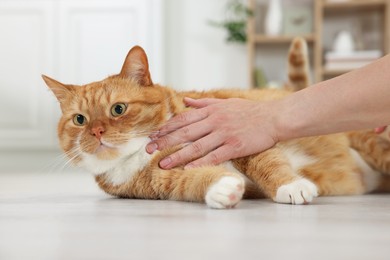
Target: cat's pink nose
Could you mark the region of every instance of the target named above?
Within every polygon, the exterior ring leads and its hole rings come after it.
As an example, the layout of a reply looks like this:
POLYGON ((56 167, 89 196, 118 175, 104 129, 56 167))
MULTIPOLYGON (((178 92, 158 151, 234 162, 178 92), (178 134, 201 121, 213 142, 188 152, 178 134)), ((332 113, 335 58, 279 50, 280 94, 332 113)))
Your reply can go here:
POLYGON ((92 128, 91 129, 91 134, 95 136, 96 138, 100 140, 102 136, 102 135, 105 131, 104 127, 102 126, 96 126, 92 128))

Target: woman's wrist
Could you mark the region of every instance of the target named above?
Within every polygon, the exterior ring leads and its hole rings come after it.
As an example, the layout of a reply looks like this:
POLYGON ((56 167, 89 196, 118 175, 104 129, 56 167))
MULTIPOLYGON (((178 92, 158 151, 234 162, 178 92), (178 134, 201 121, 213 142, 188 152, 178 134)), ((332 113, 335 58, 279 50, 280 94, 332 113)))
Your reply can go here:
POLYGON ((294 93, 284 98, 275 101, 273 105, 274 106, 273 113, 274 123, 276 134, 278 141, 284 141, 302 137, 309 135, 305 132, 307 129, 305 120, 309 118, 304 108, 307 105, 304 105, 305 101, 303 96, 299 93, 294 93))

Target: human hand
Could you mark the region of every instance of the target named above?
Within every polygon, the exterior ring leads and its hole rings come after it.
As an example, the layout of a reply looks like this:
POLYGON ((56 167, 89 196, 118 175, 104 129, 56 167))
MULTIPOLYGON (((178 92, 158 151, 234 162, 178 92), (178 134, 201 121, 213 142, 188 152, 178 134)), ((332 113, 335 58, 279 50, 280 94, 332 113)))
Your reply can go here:
POLYGON ((178 115, 169 120, 160 130, 158 134, 151 136, 153 141, 146 146, 147 152, 152 153, 156 150, 162 150, 168 147, 190 142, 187 146, 165 158, 160 162, 160 166, 166 170, 181 164, 191 162, 185 166, 189 168, 205 165, 215 165, 230 159, 241 157, 263 151, 275 145, 278 141, 277 133, 272 115, 272 102, 261 102, 242 99, 201 99, 197 100, 184 98, 186 105, 196 108, 178 115))
POLYGON ((381 126, 383 127, 378 127, 374 129, 375 133, 380 134, 386 130, 387 126, 381 126))

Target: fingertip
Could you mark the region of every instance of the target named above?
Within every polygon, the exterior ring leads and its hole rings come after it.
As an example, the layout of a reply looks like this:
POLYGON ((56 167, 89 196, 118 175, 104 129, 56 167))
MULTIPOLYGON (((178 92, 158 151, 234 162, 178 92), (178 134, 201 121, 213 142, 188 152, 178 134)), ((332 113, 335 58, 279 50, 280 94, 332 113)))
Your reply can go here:
POLYGON ((208 105, 209 105, 209 100, 213 100, 211 99, 203 98, 199 99, 195 99, 187 97, 185 97, 184 100, 185 105, 189 107, 198 108, 202 108, 208 105))
POLYGON ((186 106, 189 107, 195 103, 196 103, 196 100, 192 98, 188 97, 184 97, 183 101, 186 106))
POLYGON ((165 158, 159 162, 159 166, 164 169, 169 169, 173 166, 171 166, 172 162, 172 159, 169 157, 167 157, 165 158))
POLYGON ((386 126, 381 126, 383 127, 378 127, 374 129, 374 132, 378 134, 379 134, 385 131, 386 130, 386 126))
POLYGON ((154 153, 157 149, 158 151, 158 144, 153 142, 149 143, 146 147, 146 151, 150 154, 154 153))
POLYGON ((191 98, 186 97, 185 96, 184 101, 187 106, 190 106, 196 108, 203 108, 213 104, 216 104, 221 102, 225 100, 224 99, 210 98, 193 99, 191 98))
POLYGON ((195 99, 188 97, 184 97, 184 102, 191 102, 195 101, 195 99))

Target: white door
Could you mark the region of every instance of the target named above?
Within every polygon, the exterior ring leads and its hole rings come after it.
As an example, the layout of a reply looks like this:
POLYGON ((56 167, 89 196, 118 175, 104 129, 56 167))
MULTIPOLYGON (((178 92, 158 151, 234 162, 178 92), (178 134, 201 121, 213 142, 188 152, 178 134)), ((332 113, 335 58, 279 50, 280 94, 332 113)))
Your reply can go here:
POLYGON ((59 109, 54 97, 45 86, 40 75, 45 74, 65 83, 82 84, 102 79, 109 75, 118 73, 128 50, 135 44, 143 46, 148 53, 151 64, 152 75, 159 81, 163 79, 162 62, 162 0, 26 0, 20 1, 0 0, 0 157, 7 155, 7 163, 11 160, 8 154, 12 151, 28 151, 32 153, 57 147, 56 126, 59 115, 59 109))
POLYGON ((10 148, 15 149, 30 147, 46 147, 53 143, 53 137, 50 118, 52 114, 48 112, 50 96, 42 86, 40 75, 45 70, 52 74, 54 41, 53 34, 54 29, 53 22, 53 3, 40 1, 0 1, 0 120, 0 149, 6 149, 10 148))
POLYGON ((74 82, 85 83, 103 78, 110 74, 119 72, 128 51, 133 45, 140 45, 147 51, 153 67, 155 60, 159 60, 160 50, 162 41, 158 32, 161 31, 161 18, 158 14, 161 5, 161 1, 125 0, 109 1, 105 0, 95 0, 91 6, 91 1, 68 0, 60 2, 59 11, 59 28, 61 33, 59 36, 60 58, 59 63, 62 67, 60 77, 74 82))

